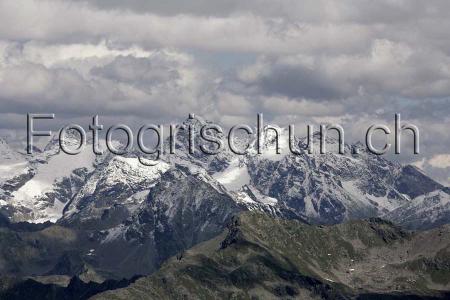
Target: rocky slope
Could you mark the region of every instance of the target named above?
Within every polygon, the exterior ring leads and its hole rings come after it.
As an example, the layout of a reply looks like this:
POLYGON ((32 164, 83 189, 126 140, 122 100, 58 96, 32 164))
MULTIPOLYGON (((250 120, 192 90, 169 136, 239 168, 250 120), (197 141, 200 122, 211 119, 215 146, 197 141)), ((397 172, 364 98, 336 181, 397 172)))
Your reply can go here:
POLYGON ((404 231, 390 223, 377 219, 365 221, 355 221, 333 226, 312 226, 297 222, 275 219, 259 213, 244 213, 230 223, 228 230, 221 235, 172 258, 154 275, 140 279, 126 288, 97 295, 91 299, 272 299, 276 298, 293 299, 446 299, 449 295, 441 291, 450 289, 450 227, 446 227, 414 234, 404 231))
MULTIPOLYGON (((330 152, 323 154, 314 153, 310 154, 306 151, 307 143, 303 138, 298 141, 299 155, 286 155, 274 159, 257 156, 250 157, 248 169, 251 184, 264 194, 279 200, 295 211, 304 214, 312 223, 333 224, 347 220, 381 216, 410 201, 410 199, 418 194, 417 190, 406 188, 405 182, 421 182, 421 192, 429 192, 443 187, 429 178, 423 179, 424 175, 416 169, 410 166, 404 167, 378 156, 370 154, 359 148, 359 154, 353 154, 358 145, 346 145, 344 155, 331 151, 337 148, 337 140, 328 138, 327 143, 330 152)), ((315 149, 319 147, 318 142, 315 149)))
MULTIPOLYGON (((0 161, 0 169, 8 168, 8 177, 0 177, 0 211, 12 221, 17 222, 25 221, 37 223, 48 221, 54 222, 61 217, 64 207, 86 181, 88 174, 94 170, 96 159, 101 161, 101 158, 96 158, 91 149, 87 149, 78 155, 67 155, 60 150, 56 134, 45 147, 43 151, 36 149, 33 155, 21 155, 9 148, 9 152, 14 153, 15 161, 19 160, 12 165, 15 171, 10 171, 11 166, 0 161)), ((66 140, 66 144, 77 144, 77 137, 71 135, 66 140)))
POLYGON ((16 187, 20 186, 32 176, 31 170, 29 168, 27 161, 25 157, 15 151, 10 147, 6 141, 0 138, 0 207, 4 207, 8 204, 7 199, 9 199, 11 192, 13 192, 16 187))
MULTIPOLYGON (((128 203, 122 204, 117 203, 100 207, 101 202, 88 202, 95 205, 84 208, 80 212, 60 221, 59 224, 34 225, 29 229, 21 230, 16 222, 12 224, 6 219, 0 229, 0 273, 16 276, 39 275, 79 275, 91 270, 101 278, 116 278, 131 277, 137 274, 148 274, 156 270, 165 259, 202 241, 210 239, 221 232, 232 216, 246 208, 234 201, 229 195, 205 182, 202 176, 185 173, 179 170, 172 170, 165 173, 143 197, 136 200, 134 210, 129 211, 128 203), (88 214, 90 208, 92 213, 88 214)), ((119 188, 120 193, 127 192, 119 188)))
POLYGON ((400 207, 394 210, 385 216, 386 218, 396 222, 406 228, 417 230, 418 229, 427 229, 436 227, 450 223, 450 188, 444 188, 418 196, 411 201, 400 207))

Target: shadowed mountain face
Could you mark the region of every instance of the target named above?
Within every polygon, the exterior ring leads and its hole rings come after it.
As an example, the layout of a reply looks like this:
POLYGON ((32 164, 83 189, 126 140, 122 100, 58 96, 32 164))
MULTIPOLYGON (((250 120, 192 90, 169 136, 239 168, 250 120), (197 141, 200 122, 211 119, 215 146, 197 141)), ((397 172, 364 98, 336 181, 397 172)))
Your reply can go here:
POLYGON ((407 194, 410 198, 414 198, 442 188, 444 187, 430 178, 421 172, 416 168, 412 166, 408 165, 402 168, 401 174, 396 181, 397 190, 401 193, 407 194))
POLYGON ((0 229, 0 237, 2 242, 0 246, 0 273, 9 275, 24 276, 33 274, 42 275, 79 275, 88 270, 95 270, 103 278, 114 278, 131 277, 137 274, 148 274, 156 270, 163 261, 173 255, 198 243, 209 239, 219 234, 234 215, 245 208, 238 205, 232 198, 216 189, 196 176, 174 170, 165 173, 161 179, 151 190, 150 195, 137 205, 132 215, 123 214, 123 210, 118 204, 107 209, 102 209, 102 214, 95 214, 96 206, 92 206, 93 213, 85 218, 64 219, 61 225, 53 225, 43 229, 36 225, 36 230, 28 232, 19 232, 9 224, 0 229))
POLYGON ((92 282, 86 283, 81 280, 77 277, 72 277, 66 286, 63 286, 56 284, 43 283, 32 279, 28 279, 24 281, 17 281, 13 279, 5 280, 6 279, 0 280, 0 284, 9 286, 9 288, 5 291, 0 290, 0 299, 17 300, 23 300, 21 299, 34 300, 50 299, 61 300, 70 300, 74 299, 81 300, 88 299, 92 296, 101 292, 125 287, 136 280, 136 277, 129 280, 122 280, 118 281, 112 280, 108 280, 101 283, 92 282))
POLYGON ((312 226, 293 221, 275 219, 259 213, 244 213, 232 220, 224 233, 169 260, 154 275, 140 279, 126 288, 97 295, 92 299, 271 299, 275 298, 294 299, 445 299, 449 296, 438 291, 450 288, 450 227, 412 234, 404 231, 390 223, 377 219, 350 222, 332 226, 312 226))

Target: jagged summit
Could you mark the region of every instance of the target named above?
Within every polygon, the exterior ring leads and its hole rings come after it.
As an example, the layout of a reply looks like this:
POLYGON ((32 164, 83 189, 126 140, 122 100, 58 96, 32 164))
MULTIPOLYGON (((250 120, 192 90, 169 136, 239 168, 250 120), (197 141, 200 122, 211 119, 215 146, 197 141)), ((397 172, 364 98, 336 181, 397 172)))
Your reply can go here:
MULTIPOLYGON (((64 140, 64 145, 69 148, 74 148, 74 149, 78 148, 81 142, 81 137, 78 131, 72 129, 68 129, 63 136, 64 140)), ((60 148, 60 142, 60 131, 53 133, 49 141, 45 146, 43 151, 48 155, 53 155, 61 151, 60 148)), ((91 134, 86 134, 86 145, 92 145, 93 139, 91 134)))
POLYGON ((182 125, 187 126, 191 125, 196 127, 200 127, 205 125, 214 123, 198 115, 194 114, 192 114, 183 121, 182 125))
MULTIPOLYGON (((184 125, 194 125, 196 132, 194 153, 189 153, 189 141, 188 130, 179 130, 176 141, 175 154, 164 153, 156 166, 147 166, 140 163, 137 151, 125 156, 105 155, 95 158, 90 149, 81 155, 66 156, 58 151, 56 135, 51 139, 43 153, 36 155, 41 159, 31 163, 32 174, 21 180, 8 196, 12 203, 22 207, 17 214, 17 220, 43 221, 60 219, 64 211, 72 218, 90 215, 92 207, 120 206, 125 215, 132 214, 136 204, 149 194, 151 188, 167 171, 186 169, 191 174, 197 174, 212 187, 231 196, 235 202, 252 210, 262 210, 280 216, 286 215, 295 216, 313 223, 339 223, 346 220, 373 217, 383 217, 417 197, 443 187, 412 167, 403 167, 380 156, 361 151, 358 155, 352 152, 356 148, 363 148, 362 144, 345 144, 343 155, 337 153, 338 140, 329 133, 325 140, 327 153, 320 155, 320 132, 313 133, 314 154, 307 153, 307 137, 295 138, 300 153, 290 154, 287 128, 279 128, 279 140, 280 154, 276 153, 276 136, 274 130, 264 131, 261 155, 256 153, 254 136, 246 137, 236 136, 236 144, 247 150, 243 155, 239 155, 226 148, 214 155, 203 153, 199 148, 207 144, 198 136, 199 127, 211 123, 198 116, 185 120, 184 125)), ((69 132, 69 140, 79 140, 78 133, 69 132)), ((99 210, 91 215, 95 218, 104 212, 99 210)), ((9 214, 16 215, 12 207, 9 214)), ((170 142, 166 139, 165 150, 170 142)))

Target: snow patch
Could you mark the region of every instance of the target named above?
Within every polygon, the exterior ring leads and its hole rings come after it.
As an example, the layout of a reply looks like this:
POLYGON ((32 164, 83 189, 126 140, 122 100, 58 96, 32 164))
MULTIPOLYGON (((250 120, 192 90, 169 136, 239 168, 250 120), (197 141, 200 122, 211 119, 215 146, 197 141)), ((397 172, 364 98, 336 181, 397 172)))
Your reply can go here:
MULTIPOLYGON (((386 196, 378 197, 370 194, 364 193, 361 190, 357 185, 357 181, 356 180, 352 180, 350 181, 344 181, 343 180, 342 185, 345 191, 352 196, 352 198, 359 200, 369 200, 377 203, 379 207, 383 208, 389 211, 393 210, 399 206, 399 204, 394 203, 387 198, 386 196)), ((365 201, 368 202, 370 201, 365 201)))
POLYGON ((36 175, 19 189, 12 194, 12 204, 31 208, 34 212, 36 219, 28 221, 38 223, 49 221, 55 221, 63 215, 64 203, 56 199, 53 207, 46 207, 43 211, 38 208, 44 206, 40 201, 39 197, 44 196, 45 194, 53 191, 55 183, 65 177, 68 177, 76 169, 85 167, 89 170, 93 170, 93 163, 95 159, 95 154, 89 148, 77 155, 68 155, 62 152, 50 157, 46 163, 37 165, 36 170, 36 175))

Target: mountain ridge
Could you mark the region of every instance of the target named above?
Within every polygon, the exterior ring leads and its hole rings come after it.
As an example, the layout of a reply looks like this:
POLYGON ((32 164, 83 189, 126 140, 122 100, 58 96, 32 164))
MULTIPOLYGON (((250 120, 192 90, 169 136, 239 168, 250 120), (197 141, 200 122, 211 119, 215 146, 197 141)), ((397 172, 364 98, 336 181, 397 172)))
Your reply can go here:
POLYGON ((435 257, 447 252, 443 262, 450 261, 450 242, 448 234, 450 227, 414 234, 405 231, 386 221, 378 219, 370 219, 366 221, 351 221, 347 223, 329 226, 312 226, 293 221, 272 218, 258 212, 245 212, 231 220, 226 231, 219 236, 170 259, 153 275, 141 278, 127 288, 96 295, 91 299, 201 299, 220 298, 259 299, 280 297, 288 299, 393 299, 429 298, 443 299, 447 296, 434 289, 438 286, 448 288, 449 282, 443 274, 437 276, 432 269, 420 269, 415 263, 417 257, 435 257), (415 249, 415 245, 424 241, 435 243, 436 249, 432 250, 415 249), (394 293, 391 284, 397 285, 394 293))

